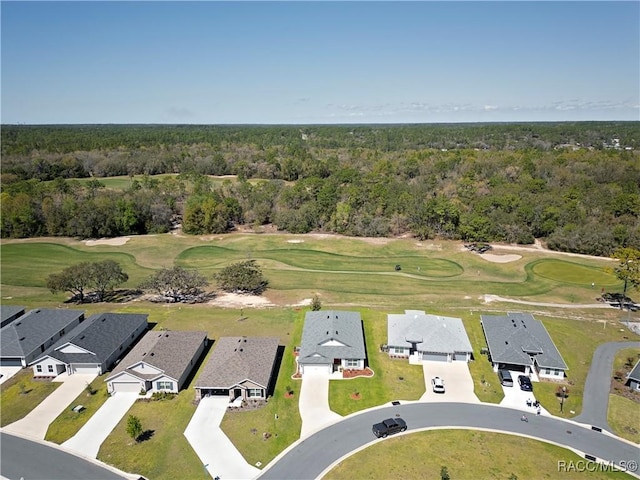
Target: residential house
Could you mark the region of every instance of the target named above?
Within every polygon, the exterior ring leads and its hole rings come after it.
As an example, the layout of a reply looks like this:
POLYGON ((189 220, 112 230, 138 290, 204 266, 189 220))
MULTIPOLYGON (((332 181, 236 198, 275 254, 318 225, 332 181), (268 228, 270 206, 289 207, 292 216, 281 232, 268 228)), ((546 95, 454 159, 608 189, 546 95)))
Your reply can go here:
POLYGON ((165 330, 157 331, 153 330, 147 332, 113 370, 112 374, 106 379, 108 392, 112 393, 121 392, 179 392, 196 365, 207 343, 207 333, 203 331, 173 331, 165 330))
POLYGON ((25 367, 41 355, 56 342, 84 321, 84 311, 61 309, 34 309, 25 314, 18 317, 13 321, 0 329, 0 365, 5 366, 20 366, 25 367))
POLYGON ((447 317, 428 314, 419 310, 405 310, 405 314, 389 314, 387 324, 388 332, 387 343, 389 357, 407 357, 414 356, 416 360, 449 362, 454 361, 468 361, 472 358, 473 350, 462 321, 460 318, 447 317))
POLYGON ((509 313, 505 316, 481 315, 481 322, 494 371, 502 368, 524 372, 526 374, 535 373, 542 378, 560 379, 565 377, 565 372, 569 369, 543 324, 528 313, 509 313))
POLYGON ((274 369, 278 352, 279 339, 275 337, 221 337, 214 345, 214 350, 195 384, 197 401, 203 397, 213 395, 227 396, 230 402, 237 400, 264 400, 271 392, 276 379, 274 369))
POLYGON ((65 371, 69 374, 79 373, 88 374, 101 374, 106 372, 148 328, 147 314, 102 313, 91 316, 58 341, 31 363, 35 376, 56 376, 65 371))
POLYGON ((0 305, 0 328, 4 327, 12 322, 16 319, 21 316, 25 313, 25 308, 20 306, 6 305, 0 305))
POLYGON ((359 312, 326 310, 310 311, 306 313, 301 342, 297 358, 299 372, 303 377, 305 373, 318 372, 330 374, 335 371, 351 370, 361 370, 365 368, 366 354, 362 321, 359 312))
POLYGON ((626 381, 626 385, 630 387, 631 389, 636 391, 640 391, 640 360, 637 361, 634 367, 631 371, 627 376, 626 381))

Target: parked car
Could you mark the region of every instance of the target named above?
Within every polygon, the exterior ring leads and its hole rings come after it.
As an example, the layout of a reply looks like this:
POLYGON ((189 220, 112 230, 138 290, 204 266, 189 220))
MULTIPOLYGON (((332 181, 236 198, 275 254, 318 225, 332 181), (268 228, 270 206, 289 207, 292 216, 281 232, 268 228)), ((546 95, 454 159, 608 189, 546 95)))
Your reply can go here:
POLYGON ((498 375, 500 382, 503 386, 510 387, 514 386, 513 385, 513 380, 509 370, 503 369, 499 369, 498 371, 498 375))
POLYGON ((527 376, 523 375, 519 375, 518 378, 518 382, 521 390, 526 391, 532 391, 533 389, 532 384, 530 380, 527 376))
POLYGON ((379 438, 383 438, 387 437, 387 435, 405 431, 407 428, 406 422, 401 418, 391 418, 384 420, 381 422, 373 425, 372 430, 375 436, 379 438))
POLYGON ((440 377, 437 376, 432 379, 431 383, 432 383, 433 392, 438 393, 445 393, 445 389, 444 382, 440 377))

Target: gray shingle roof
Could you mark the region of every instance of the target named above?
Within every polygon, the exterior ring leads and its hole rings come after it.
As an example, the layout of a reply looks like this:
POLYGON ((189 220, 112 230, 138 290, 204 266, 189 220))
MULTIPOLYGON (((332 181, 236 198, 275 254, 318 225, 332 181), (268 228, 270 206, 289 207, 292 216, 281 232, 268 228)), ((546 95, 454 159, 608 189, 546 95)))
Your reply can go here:
POLYGON ((635 380, 636 382, 640 382, 640 360, 638 360, 634 367, 631 371, 627 376, 627 380, 635 380))
POLYGON ((164 331, 154 330, 146 333, 113 370, 112 374, 104 381, 109 381, 114 376, 121 372, 125 371, 129 374, 138 378, 148 380, 160 376, 156 374, 148 375, 131 370, 130 367, 142 361, 164 372, 164 374, 178 381, 185 371, 193 366, 189 364, 207 336, 205 331, 164 331))
POLYGON ((437 316, 416 310, 405 310, 405 314, 388 314, 388 346, 411 347, 411 342, 415 342, 418 350, 425 352, 452 353, 457 352, 472 352, 473 350, 461 319, 459 318, 437 316))
POLYGON ((482 315, 481 320, 492 361, 498 363, 521 365, 532 365, 529 352, 534 355, 535 361, 540 368, 550 368, 568 370, 567 366, 544 326, 541 322, 528 313, 514 313, 510 312, 505 316, 482 315))
POLYGON ((214 350, 212 354, 195 384, 195 388, 229 389, 243 381, 248 380, 265 388, 268 387, 277 353, 279 341, 278 337, 221 337, 214 345, 214 350))
POLYGON ((4 327, 0 331, 0 357, 18 357, 23 358, 28 356, 39 349, 41 345, 55 336, 62 330, 67 328, 75 322, 84 317, 84 311, 61 309, 33 309, 15 321, 4 327))
POLYGON ((82 363, 101 364, 111 357, 114 352, 118 351, 121 345, 130 343, 130 336, 136 332, 142 325, 147 325, 147 314, 108 313, 94 314, 87 319, 55 344, 44 354, 59 360, 67 364, 74 363, 82 363), (68 343, 73 344, 92 353, 65 353, 55 350, 68 343))
POLYGON ((20 306, 8 305, 0 305, 0 326, 3 327, 25 312, 25 307, 20 306))
POLYGON ((366 354, 362 322, 359 312, 326 310, 306 312, 298 360, 302 364, 328 364, 333 363, 334 359, 366 359, 366 354))

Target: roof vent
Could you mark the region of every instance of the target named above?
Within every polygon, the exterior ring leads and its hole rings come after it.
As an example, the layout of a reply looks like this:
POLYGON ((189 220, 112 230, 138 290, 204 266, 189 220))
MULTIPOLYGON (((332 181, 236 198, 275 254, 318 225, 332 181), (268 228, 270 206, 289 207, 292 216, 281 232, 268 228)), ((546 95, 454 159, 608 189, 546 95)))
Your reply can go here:
POLYGON ((336 315, 335 318, 338 319, 338 315, 336 315))
POLYGON ((505 345, 508 345, 508 341, 505 340, 505 345))
POLYGON ((164 337, 167 337, 168 339, 169 335, 168 333, 164 335, 166 336, 164 337))
POLYGON ((107 321, 106 320, 106 318, 104 317, 100 320, 103 322, 107 321))
POLYGON ((247 341, 247 340, 245 337, 244 340, 245 344, 247 341))
POLYGON ((25 339, 25 337, 21 337, 20 340, 20 341, 24 341, 25 339))
POLYGON ((142 355, 142 356, 146 356, 147 352, 144 352, 142 355))
POLYGON ((154 356, 154 352, 152 352, 151 351, 150 356, 154 356))
POLYGON ((242 352, 243 350, 241 347, 239 351, 242 352))
POLYGON ((19 322, 15 324, 17 325, 15 326, 20 326, 21 324, 21 322, 19 322))
POLYGON ((83 335, 80 337, 80 341, 81 340, 85 339, 85 335, 83 335))
POLYGON ((338 335, 338 331, 337 330, 335 331, 336 335, 338 335))

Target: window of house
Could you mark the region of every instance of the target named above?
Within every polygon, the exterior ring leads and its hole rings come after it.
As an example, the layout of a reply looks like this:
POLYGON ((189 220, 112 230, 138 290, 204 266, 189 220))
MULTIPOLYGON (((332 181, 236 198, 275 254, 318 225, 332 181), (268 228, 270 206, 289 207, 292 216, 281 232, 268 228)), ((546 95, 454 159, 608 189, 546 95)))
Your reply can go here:
POLYGON ((48 365, 48 371, 49 373, 53 373, 54 372, 54 368, 53 365, 48 365))
POLYGON ((392 352, 392 353, 397 354, 404 354, 404 348, 400 347, 393 347, 392 352))
POLYGON ((344 362, 345 367, 358 367, 359 365, 359 360, 355 359, 345 359, 344 362))
POLYGON ((36 369, 38 373, 42 373, 42 367, 41 365, 37 365, 36 368, 36 369))
POLYGON ((262 389, 247 389, 247 396, 250 398, 258 397, 262 397, 262 389))
POLYGON ((159 390, 173 390, 173 382, 169 381, 159 381, 157 382, 156 383, 156 389, 159 390))
POLYGON ((548 375, 552 374, 551 373, 551 369, 547 368, 545 370, 545 374, 548 375))

